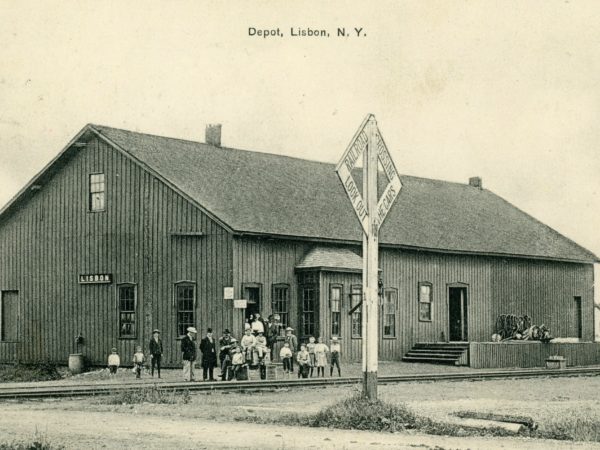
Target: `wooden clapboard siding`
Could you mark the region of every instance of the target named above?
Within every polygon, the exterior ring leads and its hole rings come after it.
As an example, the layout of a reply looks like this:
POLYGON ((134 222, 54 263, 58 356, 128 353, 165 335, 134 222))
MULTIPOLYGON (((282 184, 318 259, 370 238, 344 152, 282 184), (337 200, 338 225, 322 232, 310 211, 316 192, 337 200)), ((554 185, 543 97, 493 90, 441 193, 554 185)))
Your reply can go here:
POLYGON ((503 343, 481 342, 474 342, 470 344, 469 354, 470 366, 474 368, 537 367, 544 367, 546 359, 552 355, 559 355, 565 357, 569 366, 579 366, 592 365, 600 363, 600 343, 585 342, 575 343, 557 343, 525 342, 503 343))
MULTIPOLYGON (((533 323, 539 325, 545 324, 549 327, 552 335, 558 337, 577 337, 577 331, 575 327, 575 309, 574 296, 580 296, 582 300, 582 339, 588 341, 594 341, 593 265, 589 264, 581 264, 557 262, 510 259, 494 259, 492 263, 492 280, 489 319, 494 323, 499 314, 529 315, 533 323)), ((484 341, 490 340, 489 330, 487 334, 482 331, 475 338, 484 341)))
POLYGON ((351 296, 351 285, 362 285, 362 273, 334 272, 323 272, 321 279, 321 285, 320 289, 322 302, 320 310, 321 324, 321 335, 324 339, 324 341, 329 347, 332 335, 331 326, 330 288, 338 285, 342 287, 341 324, 340 336, 341 354, 342 362, 353 361, 359 361, 362 354, 362 338, 352 338, 351 329, 351 317, 348 313, 353 307, 351 296))
MULTIPOLYGON (((261 314, 266 317, 271 314, 272 288, 274 284, 284 283, 289 285, 290 325, 298 331, 298 286, 295 268, 311 245, 306 242, 287 240, 263 239, 247 237, 236 237, 233 241, 233 284, 236 298, 243 298, 242 285, 246 283, 258 283, 262 285, 261 314)), ((239 338, 242 333, 244 321, 241 309, 235 312, 235 318, 232 330, 233 335, 239 338)), ((228 304, 232 309, 230 300, 228 304)))
POLYGON ((411 251, 404 251, 396 249, 380 249, 380 265, 384 287, 398 288, 397 330, 395 339, 381 339, 380 357, 384 359, 399 359, 417 342, 433 342, 448 339, 448 286, 457 283, 465 284, 468 290, 469 326, 469 337, 476 335, 486 315, 486 301, 489 301, 490 275, 490 264, 487 258, 482 257, 411 251), (429 322, 419 321, 418 282, 430 282, 432 286, 432 320, 429 322))
POLYGON ((44 359, 65 362, 69 353, 75 350, 74 339, 80 332, 85 340, 82 350, 92 363, 103 364, 111 347, 116 346, 125 363, 129 362, 136 345, 146 345, 153 327, 161 328, 165 349, 165 365, 179 364, 181 359, 176 332, 176 308, 174 300, 174 283, 182 280, 193 281, 196 285, 197 327, 224 328, 232 323, 231 310, 222 303, 223 286, 231 285, 232 238, 230 234, 197 208, 121 153, 102 141, 94 138, 84 147, 61 163, 62 167, 30 198, 0 223, 0 290, 18 290, 21 304, 20 343, 16 345, 0 344, 0 361, 15 359, 30 361, 44 359), (119 339, 117 289, 121 283, 134 283, 137 288, 137 339, 119 339), (89 173, 105 172, 105 212, 88 212, 88 193, 89 173), (113 284, 79 285, 77 275, 87 273, 113 273, 113 284), (171 236, 172 231, 202 232, 203 236, 171 236))

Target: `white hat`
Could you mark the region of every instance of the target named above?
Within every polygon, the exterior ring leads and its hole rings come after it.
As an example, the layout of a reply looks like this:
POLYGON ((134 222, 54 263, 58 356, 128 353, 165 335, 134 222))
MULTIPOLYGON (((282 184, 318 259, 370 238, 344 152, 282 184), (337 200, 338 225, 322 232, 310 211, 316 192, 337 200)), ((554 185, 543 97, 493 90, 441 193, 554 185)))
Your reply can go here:
POLYGON ((332 339, 332 341, 338 341, 338 337, 335 337, 335 335, 332 339))
POLYGON ((286 331, 294 331, 294 329, 290 327, 288 327, 287 326, 286 331))
POLYGON ((196 333, 197 333, 197 331, 195 327, 188 327, 187 330, 187 332, 196 333))

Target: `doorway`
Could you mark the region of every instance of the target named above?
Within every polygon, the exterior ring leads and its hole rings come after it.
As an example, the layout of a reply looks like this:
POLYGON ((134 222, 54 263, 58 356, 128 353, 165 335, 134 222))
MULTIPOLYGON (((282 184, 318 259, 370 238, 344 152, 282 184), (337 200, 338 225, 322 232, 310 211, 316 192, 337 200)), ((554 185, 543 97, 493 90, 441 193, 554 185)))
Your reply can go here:
POLYGON ((260 307, 261 299, 261 285, 244 285, 244 297, 247 301, 247 306, 245 310, 245 319, 249 319, 251 315, 254 317, 256 313, 261 313, 260 307))
POLYGON ((457 287, 453 286, 448 288, 449 321, 449 341, 468 341, 468 306, 467 287, 457 287))

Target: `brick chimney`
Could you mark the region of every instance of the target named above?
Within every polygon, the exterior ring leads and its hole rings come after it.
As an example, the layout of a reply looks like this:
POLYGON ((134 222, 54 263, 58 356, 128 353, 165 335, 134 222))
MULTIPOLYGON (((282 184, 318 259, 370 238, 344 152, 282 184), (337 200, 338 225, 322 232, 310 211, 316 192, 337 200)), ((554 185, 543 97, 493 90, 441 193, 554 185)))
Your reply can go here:
POLYGON ((469 185, 480 189, 483 189, 482 181, 481 177, 470 177, 469 180, 469 185))
POLYGON ((221 132, 222 124, 207 124, 205 131, 205 140, 206 144, 207 144, 219 147, 221 146, 221 132))

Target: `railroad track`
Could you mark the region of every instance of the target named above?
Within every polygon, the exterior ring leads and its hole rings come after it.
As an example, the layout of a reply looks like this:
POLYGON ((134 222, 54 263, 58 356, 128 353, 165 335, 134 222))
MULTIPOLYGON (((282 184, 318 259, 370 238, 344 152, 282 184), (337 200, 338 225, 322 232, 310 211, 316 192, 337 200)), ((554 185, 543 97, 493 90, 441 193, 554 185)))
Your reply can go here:
MULTIPOLYGON (((294 378, 279 380, 220 382, 135 382, 95 384, 79 384, 26 387, 18 387, 4 386, 0 387, 0 399, 24 399, 91 396, 112 394, 120 391, 135 390, 143 388, 155 387, 169 391, 190 392, 267 390, 296 387, 324 387, 338 385, 348 385, 360 383, 361 379, 357 377, 343 377, 341 378, 324 378, 298 379, 294 378)), ((381 384, 391 384, 411 382, 450 381, 472 381, 494 379, 503 379, 549 377, 600 376, 600 367, 583 367, 579 368, 555 369, 529 369, 495 370, 461 373, 438 373, 380 376, 377 381, 381 384)))

